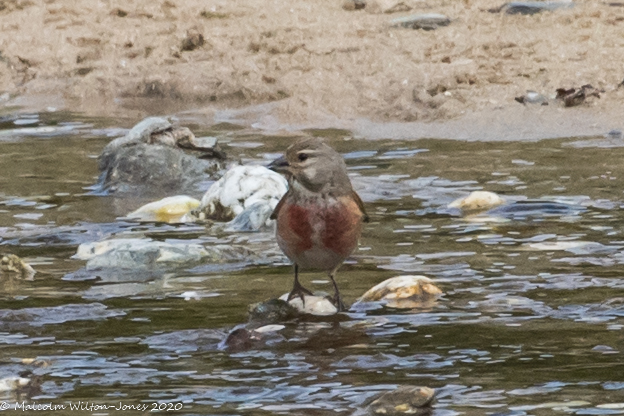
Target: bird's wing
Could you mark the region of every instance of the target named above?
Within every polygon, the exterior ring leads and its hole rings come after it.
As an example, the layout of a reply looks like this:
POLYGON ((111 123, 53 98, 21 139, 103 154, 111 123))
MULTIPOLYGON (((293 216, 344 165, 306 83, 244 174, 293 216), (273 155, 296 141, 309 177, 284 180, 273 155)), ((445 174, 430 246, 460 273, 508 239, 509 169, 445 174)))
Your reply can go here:
MULTIPOLYGON (((352 196, 359 208, 363 215, 363 222, 369 222, 370 219, 367 213, 363 202, 359 196, 356 192, 352 190, 352 196)), ((279 203, 276 209, 279 208, 279 203)))
POLYGON ((273 211, 270 216, 270 219, 274 220, 278 218, 277 217, 286 199, 286 193, 278 203, 273 211))

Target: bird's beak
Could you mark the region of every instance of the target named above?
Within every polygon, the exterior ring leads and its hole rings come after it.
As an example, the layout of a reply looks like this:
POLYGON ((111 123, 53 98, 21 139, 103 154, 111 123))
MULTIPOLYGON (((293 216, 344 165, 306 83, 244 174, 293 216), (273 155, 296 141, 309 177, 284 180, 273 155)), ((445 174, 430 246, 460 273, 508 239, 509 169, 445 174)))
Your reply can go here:
POLYGON ((288 173, 290 165, 284 156, 283 156, 279 158, 270 163, 267 167, 272 170, 279 173, 288 173))

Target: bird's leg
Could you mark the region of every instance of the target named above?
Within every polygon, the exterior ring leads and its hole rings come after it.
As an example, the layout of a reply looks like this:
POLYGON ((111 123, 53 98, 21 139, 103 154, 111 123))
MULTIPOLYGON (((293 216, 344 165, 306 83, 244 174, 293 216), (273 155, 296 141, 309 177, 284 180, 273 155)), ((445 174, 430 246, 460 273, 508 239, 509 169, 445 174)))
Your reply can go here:
POLYGON ((347 310, 341 299, 340 293, 334 277, 336 270, 332 270, 329 274, 329 276, 333 284, 335 291, 334 297, 333 298, 333 302, 339 312, 342 312, 347 310))
POLYGON ((287 300, 288 302, 296 296, 299 296, 302 302, 305 307, 305 302, 304 295, 308 295, 312 296, 313 294, 311 291, 303 287, 300 283, 298 279, 298 271, 299 269, 297 264, 294 265, 295 276, 293 288, 289 294, 287 300))

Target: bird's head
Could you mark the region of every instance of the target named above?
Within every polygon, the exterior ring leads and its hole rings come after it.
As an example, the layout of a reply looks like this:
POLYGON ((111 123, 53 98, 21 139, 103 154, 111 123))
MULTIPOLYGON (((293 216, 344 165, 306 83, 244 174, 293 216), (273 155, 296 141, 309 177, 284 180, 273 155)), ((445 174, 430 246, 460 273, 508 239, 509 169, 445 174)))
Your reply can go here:
POLYGON ((300 139, 287 148, 285 155, 272 162, 268 167, 277 172, 284 174, 292 186, 294 182, 313 192, 317 192, 325 190, 340 194, 350 192, 352 188, 347 173, 346 165, 342 156, 320 139, 312 137, 300 139))

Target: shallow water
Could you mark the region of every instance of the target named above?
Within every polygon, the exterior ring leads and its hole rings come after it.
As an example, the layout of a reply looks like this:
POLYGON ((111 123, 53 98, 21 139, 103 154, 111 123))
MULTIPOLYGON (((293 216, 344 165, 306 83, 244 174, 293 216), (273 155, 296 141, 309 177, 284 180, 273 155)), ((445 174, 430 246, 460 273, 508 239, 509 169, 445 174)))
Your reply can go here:
MULTIPOLYGON (((355 186, 364 200, 372 220, 366 227, 360 248, 337 276, 346 303, 351 303, 373 285, 399 274, 423 274, 433 279, 446 294, 436 304, 418 309, 358 308, 339 320, 290 321, 268 344, 235 353, 218 347, 230 330, 247 321, 247 306, 289 291, 292 273, 269 233, 208 235, 201 225, 132 224, 117 219, 146 201, 89 194, 87 188, 97 180, 96 157, 107 142, 125 131, 112 120, 86 120, 73 114, 7 114, 0 122, 0 251, 21 255, 38 271, 33 280, 22 280, 11 274, 0 274, 0 379, 26 372, 41 385, 25 392, 0 392, 0 399, 9 403, 67 404, 82 401, 96 406, 181 405, 176 414, 264 415, 273 414, 329 415, 354 413, 368 398, 401 385, 426 385, 439 391, 432 415, 624 415, 624 366, 622 360, 624 317, 622 207, 624 147, 612 138, 545 140, 534 143, 468 143, 448 140, 364 141, 338 130, 312 131, 325 136, 345 156, 355 186), (250 262, 208 265, 156 274, 141 272, 102 276, 84 270, 84 262, 71 258, 80 243, 98 241, 110 235, 245 245, 259 256, 250 262), (493 190, 515 204, 481 216, 461 217, 446 204, 477 189, 493 190)), ((266 136, 222 124, 211 128, 192 126, 196 134, 220 134, 226 151, 247 163, 266 163, 283 150, 292 138, 266 136)), ((332 291, 324 274, 303 274, 303 281, 314 290, 332 291)), ((95 407, 99 414, 115 414, 116 410, 95 407)), ((77 414, 67 409, 54 414, 77 414)))

